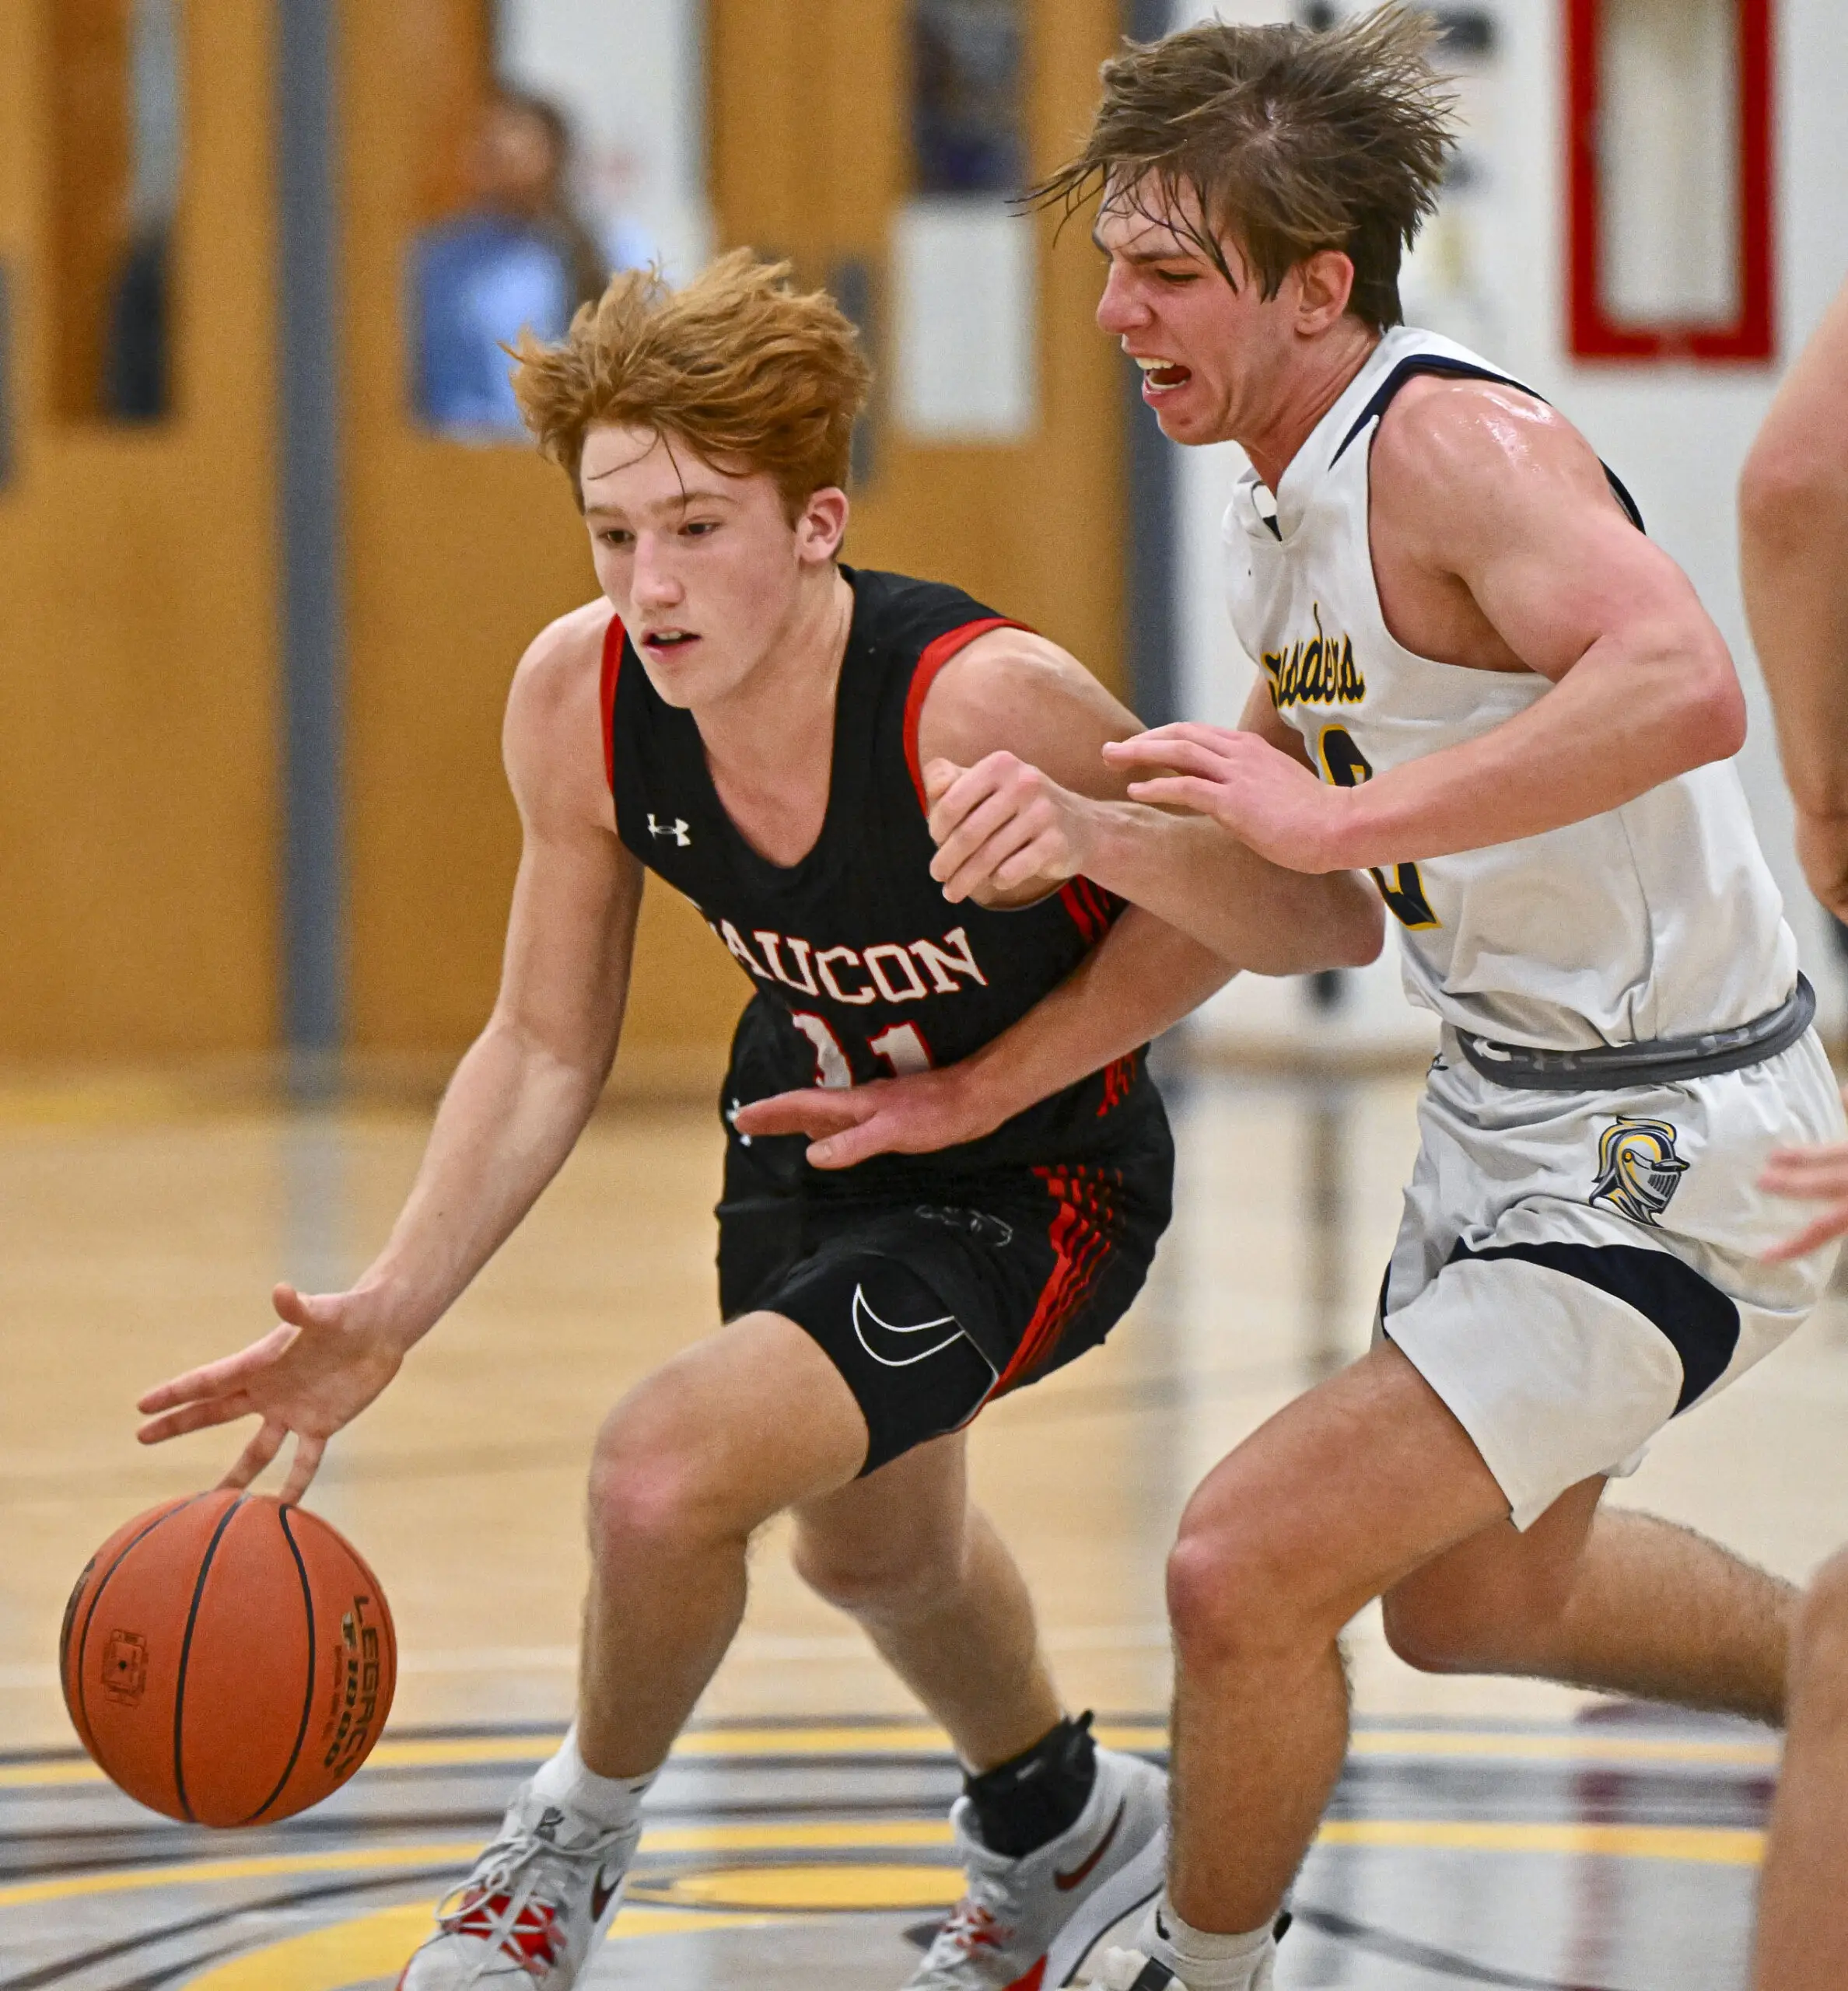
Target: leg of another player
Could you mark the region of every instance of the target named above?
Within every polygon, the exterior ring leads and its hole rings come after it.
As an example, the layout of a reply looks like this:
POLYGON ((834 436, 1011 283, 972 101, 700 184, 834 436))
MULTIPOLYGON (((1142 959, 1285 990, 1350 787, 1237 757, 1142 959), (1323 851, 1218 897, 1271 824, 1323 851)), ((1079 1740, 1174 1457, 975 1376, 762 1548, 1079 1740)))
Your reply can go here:
POLYGON ((958 1433, 927 1443, 866 1477, 800 1506, 793 1557, 799 1573, 820 1595, 856 1618, 887 1661, 948 1730, 965 1765, 979 1773, 1029 1750, 1061 1720, 1062 1708, 1040 1650, 1031 1600, 1018 1568, 990 1522, 968 1499, 965 1434, 958 1433))
POLYGON ((1245 1985, 1251 1964, 1216 1965, 1220 1939, 1267 1930, 1315 1831, 1346 1751, 1349 1706, 1337 1636, 1353 1612, 1425 1562, 1506 1513, 1507 1501, 1467 1434, 1401 1352, 1388 1342, 1280 1412, 1214 1469, 1189 1502, 1168 1566, 1168 1595, 1178 1659, 1174 1733, 1174 1825, 1169 1906, 1181 1919, 1175 1944, 1185 1961, 1190 1937, 1204 1937, 1203 1965, 1182 1971, 1189 1986, 1245 1985))
POLYGON ((1840 1555, 1824 1567, 1802 1602, 1792 1653, 1790 1729, 1759 1898, 1754 1991, 1833 1991, 1848 1981, 1848 1898, 1841 1882, 1848 1860, 1848 1555, 1840 1555))
POLYGON ((1524 1534, 1503 1520, 1437 1559, 1397 1587, 1384 1601, 1388 1639, 1401 1658, 1427 1672, 1517 1674, 1776 1723, 1783 1720, 1789 1639, 1800 1597, 1791 1585, 1744 1562, 1699 1534, 1643 1513, 1596 1508, 1606 1482, 1595 1478, 1569 1490, 1524 1534))
POLYGON ((745 1604, 747 1551, 752 1531, 775 1514, 852 1481, 866 1456, 865 1420, 840 1373, 807 1332, 781 1315, 747 1314, 676 1358, 634 1390, 609 1416, 598 1440, 589 1492, 592 1573, 584 1625, 576 1744, 586 1765, 601 1777, 639 1778, 660 1764, 734 1636, 745 1604))

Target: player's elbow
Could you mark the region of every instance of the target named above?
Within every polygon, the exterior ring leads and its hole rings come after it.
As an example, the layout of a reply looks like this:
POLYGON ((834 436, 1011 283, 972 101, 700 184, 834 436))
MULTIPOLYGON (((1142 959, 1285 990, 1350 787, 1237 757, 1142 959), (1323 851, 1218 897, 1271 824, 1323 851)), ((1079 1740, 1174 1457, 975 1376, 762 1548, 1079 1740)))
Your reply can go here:
POLYGON ((1378 894, 1359 873, 1344 874, 1344 907, 1341 936, 1345 950, 1332 966, 1356 968, 1367 967, 1380 957, 1385 942, 1385 912, 1378 894))
POLYGON ((1653 683, 1646 692, 1657 760, 1657 781, 1738 754, 1745 740, 1748 711, 1726 642, 1703 614, 1663 618, 1658 625, 1638 635, 1632 656, 1643 663, 1653 683))
POLYGON ((1689 768, 1731 758, 1742 749, 1747 736, 1748 720, 1745 698, 1729 653, 1715 634, 1683 688, 1676 729, 1685 765, 1689 768))

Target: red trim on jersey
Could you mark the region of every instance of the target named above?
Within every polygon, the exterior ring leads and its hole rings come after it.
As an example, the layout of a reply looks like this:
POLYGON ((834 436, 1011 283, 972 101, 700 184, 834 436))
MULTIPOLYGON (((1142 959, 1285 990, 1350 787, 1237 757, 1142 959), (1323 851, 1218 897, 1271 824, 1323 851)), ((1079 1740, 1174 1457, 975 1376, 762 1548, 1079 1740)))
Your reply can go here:
POLYGON ((1004 617, 992 616, 971 621, 938 635, 922 650, 915 668, 904 713, 904 743, 906 761, 922 808, 929 811, 919 747, 919 729, 924 703, 936 675, 947 663, 972 640, 992 631, 1008 627, 1031 632, 1027 625, 1004 617))
POLYGON ((1071 1319, 1090 1293, 1100 1272, 1115 1247, 1115 1215, 1111 1190, 1117 1177, 1115 1170, 1100 1173, 1076 1164, 1069 1168, 1035 1167, 1033 1171, 1057 1204, 1049 1234, 1056 1261, 1012 1358, 989 1393, 990 1400, 1024 1383, 1045 1367, 1071 1319))
POLYGON ((1104 936, 1116 917, 1122 904, 1082 875, 1069 880, 1060 888, 1061 901, 1087 945, 1094 946, 1104 936))
POLYGON ((604 641, 600 670, 600 701, 602 727, 602 750, 607 782, 614 796, 615 782, 613 724, 617 688, 626 633, 620 617, 612 614, 604 641))

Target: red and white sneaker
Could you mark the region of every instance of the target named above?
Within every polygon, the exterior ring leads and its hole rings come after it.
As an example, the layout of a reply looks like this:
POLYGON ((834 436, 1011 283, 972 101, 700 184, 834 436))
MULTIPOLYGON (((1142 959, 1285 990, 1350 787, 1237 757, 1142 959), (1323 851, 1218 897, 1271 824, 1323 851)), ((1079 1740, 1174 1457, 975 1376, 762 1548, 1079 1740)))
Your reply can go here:
POLYGON ((944 1923, 905 1991, 1049 1991, 1073 1981, 1078 1965, 1102 1936, 1159 1893, 1164 1879, 1167 1780, 1160 1771, 1132 1755, 1099 1748, 1095 1783, 1084 1810, 1070 1830, 1043 1848, 1016 1860, 997 1854, 984 1846, 976 1832, 973 1805, 959 1798, 950 1813, 968 1878, 968 1893, 944 1923))
POLYGON ((461 1885, 438 1904, 436 1930, 415 1952, 397 1981, 401 1991, 570 1991, 618 1911, 626 1872, 640 1835, 640 1825, 605 1832, 533 1794, 529 1784, 516 1796, 495 1837, 461 1885))

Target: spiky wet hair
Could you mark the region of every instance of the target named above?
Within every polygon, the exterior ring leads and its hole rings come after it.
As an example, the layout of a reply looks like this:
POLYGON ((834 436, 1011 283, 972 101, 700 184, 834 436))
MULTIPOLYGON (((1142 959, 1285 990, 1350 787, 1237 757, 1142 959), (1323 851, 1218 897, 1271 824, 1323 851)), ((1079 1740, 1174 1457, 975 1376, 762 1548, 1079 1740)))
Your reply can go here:
POLYGON ((1380 331, 1402 321, 1397 284, 1402 254, 1435 205, 1454 142, 1454 95, 1430 62, 1436 23, 1395 2, 1319 32, 1292 25, 1242 26, 1211 21, 1146 44, 1130 44, 1102 68, 1103 96, 1083 150, 1030 193, 1033 203, 1075 210, 1101 188, 1107 203, 1175 227, 1236 284, 1223 243, 1230 237, 1270 298, 1291 268, 1311 254, 1330 247, 1347 254, 1356 269, 1349 310, 1380 331), (1180 200, 1190 194, 1203 221, 1191 223, 1180 200))

